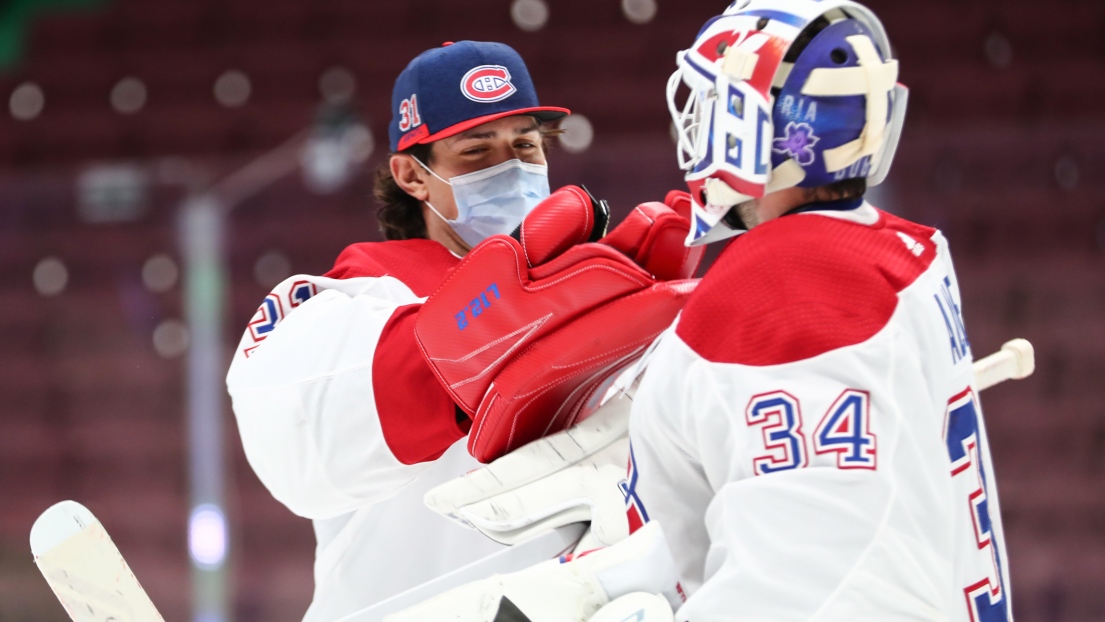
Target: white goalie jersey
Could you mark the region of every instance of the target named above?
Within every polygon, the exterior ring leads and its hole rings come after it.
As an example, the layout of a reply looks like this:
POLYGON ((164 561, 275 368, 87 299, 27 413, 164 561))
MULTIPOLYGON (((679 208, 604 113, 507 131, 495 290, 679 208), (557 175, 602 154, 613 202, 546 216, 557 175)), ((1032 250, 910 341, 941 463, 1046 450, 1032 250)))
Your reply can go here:
POLYGON ((423 361, 414 340, 413 321, 423 300, 459 260, 439 244, 428 239, 355 244, 343 251, 334 268, 323 277, 301 275, 287 279, 267 296, 244 333, 226 379, 245 454, 255 473, 276 499, 298 515, 313 520, 317 540, 314 597, 305 621, 329 622, 498 551, 503 547, 428 510, 421 496, 432 486, 459 476, 479 465, 465 450, 466 423, 457 419, 455 406, 423 361))
POLYGON ((795 621, 918 620, 989 622, 1012 620, 1005 548, 991 461, 972 371, 972 357, 961 317, 958 286, 945 239, 939 232, 889 215, 865 204, 808 211, 767 222, 734 241, 717 260, 675 324, 658 342, 635 400, 630 422, 631 460, 626 490, 631 528, 655 519, 664 526, 688 599, 676 615, 680 621, 747 620, 795 621))

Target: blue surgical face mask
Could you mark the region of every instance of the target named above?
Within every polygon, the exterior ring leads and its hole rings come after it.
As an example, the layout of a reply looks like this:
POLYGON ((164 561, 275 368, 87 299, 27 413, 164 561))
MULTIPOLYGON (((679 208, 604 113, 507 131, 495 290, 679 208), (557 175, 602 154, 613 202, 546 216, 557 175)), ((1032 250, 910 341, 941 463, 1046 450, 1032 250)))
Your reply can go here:
POLYGON ((418 163, 433 176, 451 186, 457 210, 456 220, 448 220, 426 200, 427 206, 444 221, 472 248, 491 235, 512 233, 536 205, 549 196, 550 192, 547 174, 547 166, 527 163, 514 159, 475 172, 453 177, 448 180, 442 178, 415 157, 418 163))

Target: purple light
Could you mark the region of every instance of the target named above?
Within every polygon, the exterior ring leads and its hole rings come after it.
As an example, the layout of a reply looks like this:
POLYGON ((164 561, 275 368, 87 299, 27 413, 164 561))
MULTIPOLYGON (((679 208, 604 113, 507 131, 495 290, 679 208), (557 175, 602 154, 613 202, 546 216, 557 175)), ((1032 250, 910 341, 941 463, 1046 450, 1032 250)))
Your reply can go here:
POLYGON ((226 521, 222 510, 215 504, 203 504, 193 509, 189 522, 189 550, 194 563, 201 568, 207 570, 213 570, 221 567, 226 558, 227 540, 226 521))

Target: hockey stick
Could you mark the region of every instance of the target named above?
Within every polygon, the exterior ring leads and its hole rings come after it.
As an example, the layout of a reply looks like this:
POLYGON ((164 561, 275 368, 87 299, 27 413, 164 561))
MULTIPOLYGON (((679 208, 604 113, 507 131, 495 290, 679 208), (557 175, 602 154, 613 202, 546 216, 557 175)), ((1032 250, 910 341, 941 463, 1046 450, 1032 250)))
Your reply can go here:
POLYGON ((33 524, 30 535, 30 545, 36 564, 73 622, 157 622, 163 620, 102 525, 88 509, 74 501, 63 501, 48 508, 33 524))
MULTIPOLYGON (((162 618, 102 525, 86 507, 74 501, 63 501, 45 510, 33 524, 30 535, 31 549, 37 566, 72 620, 76 622, 164 622, 162 618)), ((383 601, 369 610, 350 616, 349 620, 380 620, 386 614, 409 607, 438 593, 498 572, 514 572, 567 551, 577 542, 585 528, 584 524, 573 524, 553 530, 479 560, 427 583, 383 601)))
POLYGON ((1019 338, 1004 343, 1000 351, 975 362, 973 366, 978 391, 982 391, 1010 379, 1022 379, 1032 374, 1034 370, 1034 349, 1029 341, 1019 338))

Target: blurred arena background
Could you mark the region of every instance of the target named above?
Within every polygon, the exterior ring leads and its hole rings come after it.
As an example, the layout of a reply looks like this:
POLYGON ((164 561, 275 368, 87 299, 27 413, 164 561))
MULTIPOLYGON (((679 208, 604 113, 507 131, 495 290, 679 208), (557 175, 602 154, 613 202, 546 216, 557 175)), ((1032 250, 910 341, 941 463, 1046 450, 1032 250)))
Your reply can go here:
MULTIPOLYGON (((450 39, 500 40, 514 46, 527 61, 543 103, 571 107, 565 138, 549 159, 553 186, 581 182, 612 203, 618 216, 681 185, 663 92, 677 50, 690 44, 701 23, 727 6, 722 0, 8 0, 0 6, 0 211, 0 622, 63 620, 67 618, 33 565, 26 538, 35 516, 58 499, 78 499, 98 515, 167 619, 299 620, 311 597, 314 540, 309 521, 295 517, 270 497, 246 464, 225 393, 195 388, 198 375, 220 381, 241 331, 271 286, 293 273, 322 274, 346 244, 379 238, 371 195, 372 169, 386 157, 391 82, 413 55, 450 39), (206 363, 194 350, 202 345, 216 355, 206 363)), ((991 353, 1010 337, 1026 336, 1037 348, 1037 375, 983 394, 1007 532, 1015 612, 1020 622, 1087 622, 1105 619, 1105 306, 1105 3, 1100 0, 932 0, 927 3, 869 0, 886 24, 912 93, 903 141, 892 175, 872 201, 903 216, 945 230, 957 259, 968 327, 976 357, 991 353)))

